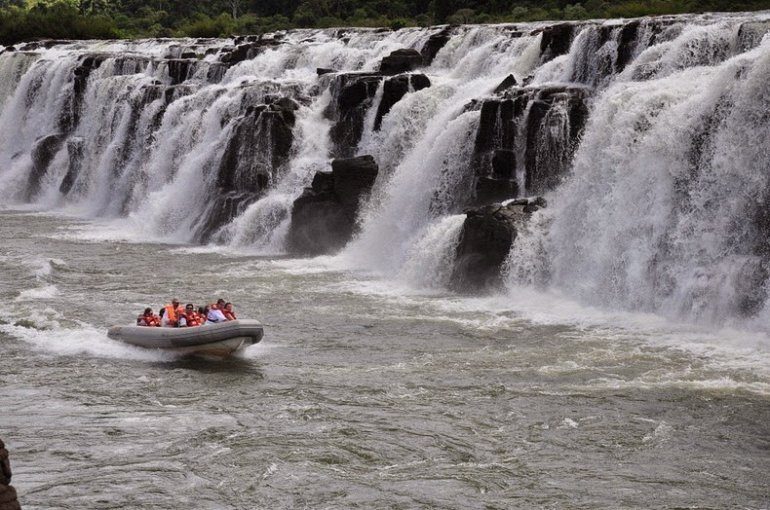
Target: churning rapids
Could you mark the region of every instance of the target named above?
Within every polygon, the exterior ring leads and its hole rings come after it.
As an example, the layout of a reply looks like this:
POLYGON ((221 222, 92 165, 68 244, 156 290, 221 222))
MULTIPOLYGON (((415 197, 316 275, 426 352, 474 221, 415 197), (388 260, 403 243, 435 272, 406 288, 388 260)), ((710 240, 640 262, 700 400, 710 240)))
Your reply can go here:
POLYGON ((445 27, 398 30, 300 30, 239 39, 74 42, 52 41, 22 44, 0 53, 0 286, 6 308, 0 319, 0 435, 9 448, 23 508, 767 508, 770 504, 770 283, 770 14, 754 13, 575 23, 445 27), (266 323, 265 341, 228 362, 178 359, 111 342, 104 333, 110 324, 130 322, 142 308, 172 296, 200 302, 223 294, 242 314, 266 323), (469 230, 465 208, 538 195, 548 204, 517 213, 515 238, 504 254, 495 285, 475 295, 456 293, 460 247, 469 230), (329 168, 359 155, 373 182, 353 199, 343 193, 360 184, 329 168), (320 221, 314 211, 328 212, 331 245, 322 236, 302 246, 298 221, 320 221), (335 245, 315 259, 297 256, 335 245))

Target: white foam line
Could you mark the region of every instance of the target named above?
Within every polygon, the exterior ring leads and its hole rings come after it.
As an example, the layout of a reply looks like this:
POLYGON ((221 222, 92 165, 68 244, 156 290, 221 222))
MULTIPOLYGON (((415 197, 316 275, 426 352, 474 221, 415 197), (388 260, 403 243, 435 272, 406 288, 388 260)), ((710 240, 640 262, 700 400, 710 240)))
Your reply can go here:
POLYGON ((102 357, 148 361, 162 361, 175 359, 173 355, 159 351, 151 351, 113 341, 107 337, 104 331, 89 327, 74 329, 65 329, 56 327, 47 330, 43 330, 14 325, 0 325, 0 331, 23 341, 38 351, 59 355, 90 355, 102 357))

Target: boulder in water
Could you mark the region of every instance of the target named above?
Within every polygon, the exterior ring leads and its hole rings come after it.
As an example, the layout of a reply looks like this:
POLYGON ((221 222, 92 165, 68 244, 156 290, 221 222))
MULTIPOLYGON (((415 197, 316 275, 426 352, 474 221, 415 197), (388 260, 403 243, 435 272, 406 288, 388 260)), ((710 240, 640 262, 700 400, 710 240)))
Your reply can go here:
POLYGON ((353 158, 333 160, 331 172, 317 172, 312 183, 293 204, 291 223, 287 241, 289 252, 307 255, 315 255, 334 252, 345 246, 355 232, 356 219, 361 201, 370 191, 378 175, 378 167, 372 156, 367 155, 353 158))
POLYGON ((467 210, 456 252, 456 256, 449 287, 460 292, 478 292, 488 289, 498 287, 502 284, 502 273, 503 265, 517 236, 518 229, 538 207, 534 204, 546 205, 543 199, 522 199, 524 200, 505 205, 493 204, 467 210))
POLYGON ((405 48, 396 50, 382 59, 380 66, 380 72, 385 75, 395 75, 411 71, 423 64, 423 57, 419 51, 405 48))

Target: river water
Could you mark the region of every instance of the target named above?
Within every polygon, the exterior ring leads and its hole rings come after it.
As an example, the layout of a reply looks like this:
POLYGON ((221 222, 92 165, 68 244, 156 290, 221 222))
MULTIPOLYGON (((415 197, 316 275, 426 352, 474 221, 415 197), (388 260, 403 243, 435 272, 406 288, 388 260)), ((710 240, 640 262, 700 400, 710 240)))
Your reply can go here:
POLYGON ((770 503, 770 343, 765 335, 676 324, 651 315, 623 314, 584 308, 558 295, 522 289, 479 299, 415 291, 361 272, 341 271, 334 259, 265 258, 214 248, 106 241, 109 224, 27 212, 0 212, 0 287, 7 305, 0 324, 0 433, 10 449, 15 484, 24 508, 240 509, 267 508, 767 508, 770 503), (230 360, 179 359, 118 344, 104 335, 109 324, 128 323, 147 305, 160 306, 171 294, 197 303, 223 296, 235 303, 240 316, 262 319, 267 330, 263 342, 230 360))

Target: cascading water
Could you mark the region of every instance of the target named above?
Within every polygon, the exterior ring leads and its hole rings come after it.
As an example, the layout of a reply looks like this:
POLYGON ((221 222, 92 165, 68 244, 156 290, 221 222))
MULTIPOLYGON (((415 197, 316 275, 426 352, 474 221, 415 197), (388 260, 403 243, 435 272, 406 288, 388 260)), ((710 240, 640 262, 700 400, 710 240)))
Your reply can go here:
POLYGON ((519 234, 506 264, 509 283, 552 286, 589 303, 717 321, 746 316, 767 316, 768 235, 768 82, 770 46, 768 14, 754 14, 667 17, 625 21, 436 28, 393 31, 348 29, 291 31, 239 39, 68 43, 47 48, 35 43, 0 54, 0 173, 2 206, 66 211, 80 216, 110 219, 129 238, 170 242, 213 242, 265 254, 285 253, 293 203, 335 157, 373 155, 380 171, 357 213, 357 233, 337 260, 343 266, 369 269, 423 287, 446 286, 462 228, 460 212, 467 206, 544 193, 550 206, 533 214, 519 234), (419 63, 391 73, 380 72, 380 64, 393 50, 413 49, 419 63))
MULTIPOLYGON (((540 231, 551 284, 604 306, 615 303, 631 309, 655 311, 719 321, 758 313, 766 303, 767 257, 767 216, 770 152, 766 141, 770 135, 770 38, 754 50, 727 59, 722 51, 713 52, 714 65, 689 66, 674 74, 665 68, 673 60, 664 52, 658 61, 642 53, 639 65, 658 69, 663 78, 642 81, 629 80, 639 69, 633 65, 596 100, 570 179, 552 195, 553 208, 542 213, 551 221, 549 228, 540 231)), ((699 28, 697 36, 709 38, 699 28)), ((512 266, 522 263, 522 253, 512 266)))

